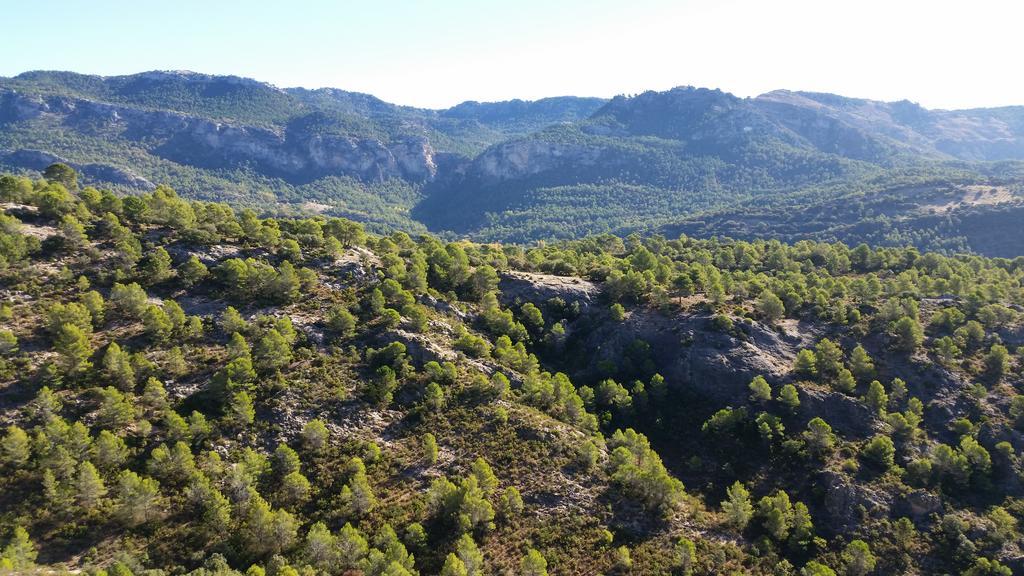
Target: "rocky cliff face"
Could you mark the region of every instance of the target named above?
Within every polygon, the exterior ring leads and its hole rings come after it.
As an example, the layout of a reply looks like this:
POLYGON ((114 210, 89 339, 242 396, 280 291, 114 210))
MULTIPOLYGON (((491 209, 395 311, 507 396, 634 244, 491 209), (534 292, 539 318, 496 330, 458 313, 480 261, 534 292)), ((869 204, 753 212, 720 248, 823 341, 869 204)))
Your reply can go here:
POLYGON ((521 139, 500 144, 490 148, 474 160, 468 171, 469 175, 483 182, 492 183, 528 177, 565 167, 584 168, 596 165, 603 151, 598 147, 568 142, 553 142, 537 139, 521 139))
POLYGON ((390 178, 401 178, 413 181, 425 181, 433 178, 437 171, 433 148, 425 137, 388 142, 377 139, 342 135, 323 135, 291 130, 276 131, 271 129, 237 125, 187 117, 181 130, 176 130, 158 152, 171 160, 207 167, 226 167, 242 164, 254 164, 271 174, 299 180, 309 180, 328 175, 352 176, 365 180, 381 181, 390 178))
POLYGON ((115 134, 137 142, 156 143, 150 151, 169 160, 209 168, 226 168, 238 166, 255 166, 265 172, 288 179, 309 180, 328 175, 341 175, 376 181, 397 177, 415 182, 433 179, 437 172, 433 147, 426 137, 409 137, 391 141, 374 138, 345 135, 325 135, 297 130, 267 128, 214 120, 176 112, 153 110, 63 96, 28 95, 12 90, 0 91, 0 124, 45 120, 82 132, 115 134))

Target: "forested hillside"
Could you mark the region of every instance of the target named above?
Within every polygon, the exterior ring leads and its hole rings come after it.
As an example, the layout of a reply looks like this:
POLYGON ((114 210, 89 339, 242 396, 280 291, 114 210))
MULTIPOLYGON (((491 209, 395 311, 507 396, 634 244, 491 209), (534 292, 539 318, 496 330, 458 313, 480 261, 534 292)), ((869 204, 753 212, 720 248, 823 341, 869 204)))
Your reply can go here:
POLYGON ((929 574, 1008 575, 1024 571, 1022 521, 1024 259, 948 256, 902 247, 609 234, 561 242, 520 245, 441 240, 429 234, 369 234, 360 223, 337 217, 265 218, 250 210, 184 199, 167 186, 131 197, 81 185, 73 169, 56 163, 40 179, 0 176, 0 572, 72 571, 111 575, 198 575, 769 574, 929 574))
POLYGON ((108 78, 61 72, 31 72, 0 80, 0 166, 39 171, 57 160, 75 166, 87 182, 124 191, 146 191, 161 183, 170 183, 190 198, 231 202, 275 213, 312 213, 325 211, 367 222, 376 229, 423 228, 409 218, 409 209, 422 199, 422 184, 452 170, 491 144, 550 125, 584 118, 604 102, 595 98, 550 98, 533 102, 465 103, 447 110, 428 110, 392 105, 369 95, 333 89, 282 89, 250 79, 183 72, 154 72, 108 78))
POLYGON ((603 99, 566 97, 492 103, 466 102, 441 111, 396 106, 369 95, 334 89, 283 89, 250 79, 183 72, 153 72, 104 78, 63 72, 31 72, 0 80, 0 168, 34 177, 55 161, 76 167, 84 183, 130 193, 152 191, 159 183, 173 186, 183 197, 253 208, 260 216, 307 216, 317 214, 359 221, 374 233, 431 231, 443 238, 512 242, 574 239, 595 234, 665 233, 793 240, 804 238, 955 252, 968 251, 994 256, 1015 255, 1024 238, 1013 222, 1021 209, 1019 191, 1024 178, 1024 107, 949 111, 925 109, 910 102, 887 103, 823 94, 777 91, 749 99, 698 87, 603 99), (974 189, 998 190, 976 202, 974 189), (757 214, 757 231, 750 230, 750 215, 757 214))
MULTIPOLYGON (((717 90, 680 88, 613 99, 584 121, 551 128, 494 145, 473 160, 465 174, 421 202, 412 214, 433 229, 449 229, 512 242, 541 238, 572 238, 600 232, 627 233, 698 221, 702 226, 685 226, 703 235, 790 238, 820 234, 822 225, 805 224, 804 216, 790 219, 792 233, 773 219, 790 217, 809 206, 822 206, 826 213, 847 209, 850 203, 890 205, 839 220, 850 227, 822 239, 899 245, 912 244, 929 249, 987 251, 992 243, 974 239, 969 230, 937 234, 935 223, 914 221, 927 207, 919 194, 900 194, 910 188, 928 197, 957 184, 980 186, 1017 185, 1022 181, 1019 120, 1022 110, 959 112, 928 111, 906 103, 889 104, 831 96, 772 93, 744 100, 717 90), (884 215, 900 222, 907 236, 898 238, 884 230, 854 228, 860 219, 884 215), (756 233, 730 224, 730 214, 763 225, 756 233), (988 153, 964 154, 949 139, 965 147, 971 142, 988 153), (936 237, 956 237, 960 243, 941 244, 936 237)), ((1020 198, 1011 193, 998 202, 1019 209, 1020 198)), ((952 216, 974 215, 976 207, 964 203, 952 216)), ((999 229, 1019 241, 1011 226, 999 229)))

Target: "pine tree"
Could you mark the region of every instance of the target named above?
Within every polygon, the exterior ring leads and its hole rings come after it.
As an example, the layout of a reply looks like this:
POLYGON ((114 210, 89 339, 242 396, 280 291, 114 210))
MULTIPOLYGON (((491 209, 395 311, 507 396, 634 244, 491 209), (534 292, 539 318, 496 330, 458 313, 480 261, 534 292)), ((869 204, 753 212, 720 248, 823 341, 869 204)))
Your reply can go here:
POLYGON ((498 512, 505 521, 509 520, 523 513, 524 505, 522 497, 518 489, 513 486, 509 486, 503 492, 498 502, 498 512))
POLYGON ((889 400, 888 396, 883 386, 877 379, 870 383, 869 388, 863 400, 878 415, 884 416, 885 410, 889 400))
POLYGON ((282 510, 272 510, 269 504, 253 488, 249 488, 246 501, 240 512, 240 528, 236 534, 244 550, 252 557, 262 557, 277 554, 289 548, 297 537, 298 521, 289 512, 282 510))
POLYGON ((721 506, 729 524, 741 532, 745 529, 753 514, 753 507, 751 502, 749 493, 743 484, 737 481, 732 486, 727 489, 727 499, 723 501, 721 506))
POLYGON ((954 339, 948 336, 944 336, 934 341, 936 353, 941 364, 948 367, 952 366, 959 355, 960 357, 961 351, 954 339))
POLYGON ((808 422, 807 429, 804 433, 804 439, 810 451, 815 454, 819 455, 828 453, 833 449, 835 442, 835 436, 830 425, 818 416, 808 422))
POLYGON ((752 401, 762 403, 766 403, 771 400, 771 387, 762 376, 756 376, 749 385, 749 388, 751 392, 750 399, 752 401))
POLYGON ((0 572, 5 568, 13 572, 22 570, 29 571, 34 567, 37 556, 36 546, 31 540, 27 531, 22 526, 15 526, 11 538, 0 552, 0 572))
POLYGON ((237 332, 234 332, 230 337, 226 347, 228 358, 232 360, 243 358, 251 358, 251 349, 243 336, 237 332))
POLYGON ((843 562, 845 566, 847 576, 864 576, 875 570, 876 560, 867 543, 858 539, 850 542, 844 550, 842 554, 843 562))
POLYGON ((895 448, 891 439, 886 436, 880 435, 875 435, 864 447, 862 451, 862 456, 867 460, 885 469, 891 468, 894 464, 895 448))
POLYGON ((985 369, 988 375, 996 381, 1009 371, 1010 366, 1008 349, 1004 346, 1000 344, 993 344, 984 358, 984 363, 985 369))
POLYGON ((30 441, 27 433, 21 428, 13 424, 8 426, 5 434, 0 444, 0 455, 3 459, 0 462, 3 466, 16 469, 24 467, 28 462, 31 456, 31 452, 30 441))
POLYGON ((58 183, 67 189, 74 190, 78 188, 77 172, 67 164, 58 162, 50 165, 43 171, 43 176, 49 183, 58 183))
POLYGON ((213 430, 205 415, 197 411, 193 411, 188 418, 188 423, 189 433, 195 443, 199 443, 210 437, 213 430))
POLYGON ((318 521, 310 527, 306 536, 303 548, 303 558, 321 573, 332 574, 336 572, 336 568, 339 560, 337 546, 337 539, 322 521, 318 521))
POLYGON ((780 542, 786 539, 792 526, 793 510, 788 494, 779 489, 773 496, 762 497, 758 504, 757 513, 766 532, 774 539, 780 542))
POLYGON ((54 344, 54 349, 60 355, 59 365, 64 374, 71 375, 76 375, 88 370, 92 366, 88 359, 92 354, 92 349, 89 339, 88 334, 79 327, 73 324, 66 324, 61 327, 54 344))
POLYGON ((339 305, 332 308, 327 317, 327 324, 329 328, 337 333, 342 338, 349 338, 355 333, 356 320, 355 316, 350 312, 346 306, 339 305))
POLYGON ((851 371, 844 367, 840 367, 833 382, 834 388, 838 391, 843 392, 848 394, 853 392, 856 387, 856 381, 851 371))
POLYGON ((429 410, 433 412, 439 412, 445 406, 445 396, 443 391, 439 385, 435 382, 430 382, 425 389, 424 393, 423 402, 424 406, 429 410))
POLYGON ((75 480, 75 488, 76 500, 83 510, 89 512, 97 508, 101 499, 106 495, 107 490, 98 472, 91 462, 85 461, 79 467, 78 475, 75 480))
POLYGON ((125 318, 141 319, 142 315, 148 307, 148 297, 146 293, 138 283, 132 283, 125 285, 116 282, 110 292, 109 301, 118 311, 125 318))
POLYGON ((191 255, 187 261, 179 267, 178 272, 179 278, 185 287, 189 288, 197 284, 209 276, 209 270, 199 259, 196 255, 191 255))
POLYGON ((164 366, 167 374, 173 377, 180 377, 188 374, 189 366, 181 347, 176 346, 167 351, 164 361, 164 366))
POLYGON ((760 295, 757 302, 757 310, 770 322, 777 321, 785 315, 786 310, 783 302, 776 294, 769 290, 764 290, 760 295))
POLYGON ((119 430, 126 426, 135 418, 136 410, 130 399, 114 387, 109 386, 100 390, 100 403, 97 420, 100 425, 112 429, 119 430))
POLYGON ((864 348, 860 344, 851 351, 850 367, 851 371, 858 380, 863 381, 873 377, 875 370, 874 363, 864 348))
POLYGON ((909 353, 916 351, 924 341, 924 337, 923 330, 917 321, 910 317, 904 316, 893 323, 891 328, 894 338, 894 344, 898 350, 909 353))
POLYGON ((142 320, 146 334, 155 342, 160 343, 166 342, 172 334, 174 326, 163 309, 155 305, 149 305, 142 314, 142 320))
POLYGON ((222 538, 231 525, 231 508, 228 500, 211 482, 205 475, 195 475, 185 492, 191 512, 195 514, 197 522, 197 532, 211 539, 222 538))
POLYGON ((85 245, 89 240, 84 227, 80 220, 71 214, 66 214, 61 218, 60 225, 61 233, 68 248, 73 249, 79 249, 85 245))
POLYGON ((101 430, 93 444, 91 454, 91 461, 95 463, 98 469, 106 473, 110 473, 120 468, 128 458, 128 448, 123 439, 115 435, 108 430, 101 430))
POLYGON ((48 386, 43 386, 32 401, 27 407, 28 414, 33 421, 40 422, 47 422, 61 411, 63 405, 59 398, 53 392, 48 386))
POLYGON ((248 323, 244 320, 239 312, 233 306, 228 306, 220 316, 219 325, 222 331, 227 334, 242 333, 247 332, 249 328, 248 323))
POLYGON ((360 458, 354 457, 348 462, 351 473, 348 483, 342 488, 342 500, 347 502, 350 513, 357 517, 362 517, 369 513, 377 503, 365 471, 365 466, 360 458))
POLYGON ((275 450, 272 461, 273 472, 280 478, 285 476, 293 472, 299 471, 301 464, 301 459, 296 451, 283 443, 280 443, 275 450))
POLYGON ((268 370, 276 370, 282 368, 290 363, 292 358, 292 351, 288 342, 277 329, 271 328, 259 341, 255 351, 256 363, 261 369, 268 370))
POLYGON ((447 557, 440 573, 443 576, 468 576, 469 574, 463 562, 453 553, 449 553, 447 557))
POLYGON ((794 365, 794 371, 798 374, 805 377, 812 377, 817 374, 817 360, 814 351, 807 349, 803 349, 798 352, 794 365))
POLYGON ((789 539, 790 546, 797 549, 804 550, 811 544, 814 537, 814 529, 811 517, 807 506, 801 502, 796 502, 793 507, 792 527, 789 539))
POLYGON ((692 576, 693 572, 693 567, 696 560, 696 548, 694 544, 691 540, 684 538, 680 538, 677 543, 675 548, 676 556, 676 565, 678 566, 681 576, 692 576))
POLYGON ((169 405, 167 392, 162 382, 153 377, 149 377, 145 383, 141 399, 142 403, 149 411, 152 415, 158 415, 167 409, 169 405))
POLYGON ((311 491, 311 484, 307 478, 298 471, 294 471, 282 477, 278 492, 278 498, 282 506, 286 508, 293 509, 305 503, 309 498, 311 491))
POLYGON ((55 341, 61 330, 66 325, 75 325, 87 334, 91 334, 92 330, 92 316, 88 309, 82 304, 76 302, 72 302, 67 304, 56 303, 50 306, 47 312, 47 330, 53 336, 55 341))
POLYGON ((131 391, 135 385, 135 375, 134 370, 131 364, 131 357, 129 353, 123 352, 117 342, 111 342, 106 351, 101 362, 103 369, 104 376, 119 389, 126 392, 131 391))
POLYGON ((835 343, 826 337, 817 343, 815 349, 816 369, 822 375, 828 377, 836 376, 843 369, 842 356, 843 356, 842 349, 835 343))
POLYGON ((253 424, 255 417, 255 411, 252 399, 247 392, 241 391, 232 395, 226 416, 231 424, 237 428, 241 428, 253 424))
POLYGON ((115 496, 117 503, 115 514, 126 526, 133 527, 138 526, 152 520, 158 511, 160 495, 159 490, 159 484, 151 478, 142 477, 129 470, 124 470, 118 475, 115 496))
POLYGON ((8 358, 18 353, 18 341, 14 333, 9 330, 4 329, 0 331, 0 359, 4 358, 8 358))
POLYGON ((431 466, 437 463, 438 455, 438 444, 433 434, 428 432, 423 435, 421 442, 424 454, 424 460, 426 464, 431 466))
POLYGON ((294 266, 290 261, 286 260, 280 264, 277 271, 277 275, 270 288, 270 296, 277 301, 282 302, 290 302, 295 300, 299 293, 300 283, 298 275, 294 266))
POLYGON ((816 561, 809 561, 800 572, 800 576, 836 576, 836 573, 829 567, 816 561))
POLYGON ((547 576, 547 562, 541 553, 534 549, 530 548, 520 561, 520 567, 519 574, 522 576, 547 576))
POLYGON ((171 325, 172 335, 181 338, 189 337, 189 320, 184 311, 178 303, 172 299, 166 299, 161 308, 171 325))
POLYGON ((357 528, 353 527, 350 523, 346 523, 337 535, 337 544, 336 548, 339 556, 339 570, 344 573, 348 570, 355 570, 361 567, 364 559, 367 555, 369 547, 366 538, 361 534, 357 528))
POLYGON ((379 366, 366 389, 369 400, 379 406, 386 406, 390 404, 393 398, 393 394, 398 385, 395 371, 389 366, 379 366))
POLYGON ((471 473, 477 480, 481 489, 488 495, 494 492, 498 486, 498 480, 491 467, 483 457, 478 457, 471 466, 471 473))
POLYGON ((171 266, 172 262, 169 253, 162 247, 158 247, 148 254, 141 265, 142 273, 145 279, 145 282, 151 285, 160 283, 169 278, 172 274, 171 266))
POLYGON ((455 547, 457 556, 464 566, 466 571, 467 576, 483 576, 484 572, 484 557, 470 534, 463 534, 458 540, 455 547))
POLYGON ((792 384, 785 384, 780 390, 778 397, 779 402, 789 409, 791 412, 795 412, 800 405, 799 395, 796 387, 792 384))
POLYGON ((92 326, 95 328, 102 326, 105 318, 105 312, 106 304, 101 294, 95 290, 91 290, 83 293, 80 297, 80 302, 89 312, 91 319, 92 326))

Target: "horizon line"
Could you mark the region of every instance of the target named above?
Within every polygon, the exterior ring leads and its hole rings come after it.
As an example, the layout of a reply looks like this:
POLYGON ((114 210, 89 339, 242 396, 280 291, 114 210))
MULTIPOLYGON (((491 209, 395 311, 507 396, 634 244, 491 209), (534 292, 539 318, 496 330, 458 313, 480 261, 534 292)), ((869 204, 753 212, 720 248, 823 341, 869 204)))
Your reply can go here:
POLYGON ((803 95, 826 95, 849 99, 889 104, 909 103, 928 111, 963 112, 977 110, 989 110, 1022 107, 1024 104, 1010 104, 995 106, 978 106, 959 108, 928 108, 917 101, 906 98, 891 100, 846 95, 840 93, 815 90, 804 90, 785 88, 777 88, 754 95, 744 96, 720 87, 699 86, 691 84, 679 84, 663 90, 650 89, 639 92, 621 92, 611 96, 602 96, 567 94, 527 98, 513 97, 500 100, 485 100, 469 99, 459 100, 447 107, 436 107, 397 103, 380 97, 371 92, 367 92, 326 85, 315 86, 302 85, 280 86, 272 82, 238 74, 222 74, 198 71, 190 69, 154 69, 122 74, 99 74, 57 69, 31 69, 9 76, 0 76, 0 80, 13 80, 25 75, 35 73, 68 74, 102 79, 125 78, 150 74, 181 75, 191 75, 212 78, 231 78, 265 86, 286 93, 290 90, 306 90, 311 91, 332 90, 368 96, 386 104, 402 108, 410 108, 429 111, 446 111, 465 104, 499 104, 515 102, 534 103, 546 100, 564 98, 595 99, 609 101, 619 98, 633 98, 646 93, 663 93, 680 89, 707 90, 721 92, 745 100, 752 100, 776 93, 789 93, 803 95))

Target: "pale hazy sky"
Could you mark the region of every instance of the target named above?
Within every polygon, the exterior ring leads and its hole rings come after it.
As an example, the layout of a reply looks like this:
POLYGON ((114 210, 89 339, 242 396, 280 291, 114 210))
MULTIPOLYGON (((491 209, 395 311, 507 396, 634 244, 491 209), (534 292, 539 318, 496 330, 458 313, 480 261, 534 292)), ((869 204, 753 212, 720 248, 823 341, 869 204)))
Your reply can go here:
POLYGON ((1013 0, 863 0, 848 2, 825 0, 522 0, 501 2, 482 0, 361 1, 119 0, 0 0, 0 76, 11 76, 27 70, 56 69, 111 76, 155 69, 180 69, 253 77, 279 86, 334 87, 370 93, 395 103, 442 108, 464 100, 532 99, 557 95, 609 96, 684 85, 716 87, 745 97, 779 88, 820 91, 886 100, 911 99, 933 109, 1024 104, 1024 75, 1022 71, 1024 3, 1013 0))

